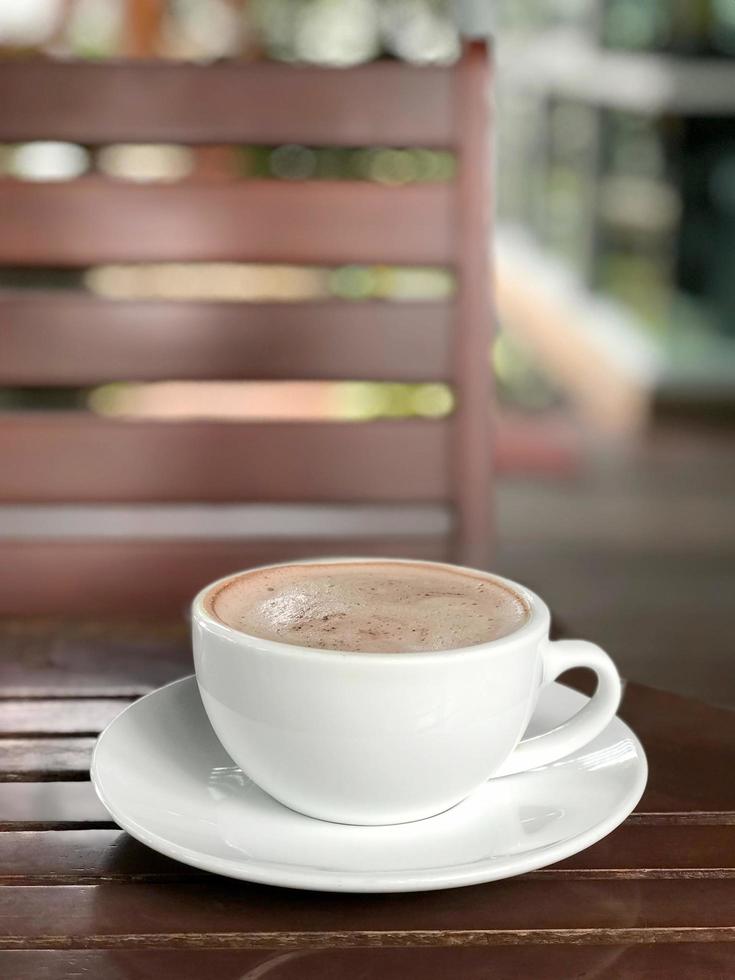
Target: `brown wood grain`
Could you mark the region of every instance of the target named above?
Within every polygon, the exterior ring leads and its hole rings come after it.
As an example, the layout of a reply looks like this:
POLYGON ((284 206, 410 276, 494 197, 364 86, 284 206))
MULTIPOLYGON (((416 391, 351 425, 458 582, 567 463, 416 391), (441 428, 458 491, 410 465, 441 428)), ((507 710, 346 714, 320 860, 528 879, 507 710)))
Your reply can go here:
POLYGON ((621 716, 629 723, 644 745, 649 761, 649 782, 637 810, 651 812, 735 812, 735 781, 729 774, 735 772, 735 712, 669 693, 634 684, 628 686, 620 711, 621 716))
POLYGON ((89 776, 89 766, 95 738, 76 737, 63 738, 52 737, 38 738, 4 738, 0 744, 0 782, 16 781, 63 780, 87 780, 89 776))
POLYGON ((71 884, 92 883, 104 880, 135 881, 182 881, 193 878, 211 880, 212 876, 159 854, 140 843, 118 828, 109 829, 7 832, 0 834, 0 884, 67 883, 71 884))
MULTIPOLYGON (((208 583, 225 575, 266 563, 310 557, 342 555, 402 557, 429 560, 449 560, 450 540, 444 535, 406 537, 317 538, 225 541, 189 540, 104 540, 58 541, 30 540, 1 542, 4 561, 0 565, 0 612, 9 615, 65 614, 116 615, 134 608, 140 614, 185 614, 194 595, 208 583), (45 569, 41 588, 38 578, 38 567, 45 569)), ((99 684, 104 684, 105 666, 100 658, 99 684)), ((177 676, 191 671, 176 666, 177 676)))
POLYGON ((305 946, 506 944, 524 942, 647 942, 670 939, 735 939, 735 883, 731 880, 553 880, 511 879, 482 886, 416 895, 369 896, 291 891, 217 879, 201 882, 170 884, 107 883, 87 886, 22 886, 0 889, 0 945, 4 948, 170 947, 203 946, 242 948, 262 946, 305 946))
MULTIPOLYGON (((7 833, 0 835, 0 882, 28 884, 81 884, 107 880, 181 880, 209 875, 157 854, 118 829, 7 833)), ((624 824, 605 839, 566 860, 531 874, 530 878, 620 878, 735 877, 735 826, 685 827, 659 827, 624 824)))
POLYGON ((645 877, 649 873, 654 874, 658 871, 690 871, 719 872, 729 876, 735 875, 735 825, 694 826, 688 825, 678 826, 640 825, 633 822, 624 824, 607 837, 581 852, 547 869, 549 873, 560 872, 564 873, 610 871, 645 877))
POLYGON ((721 810, 698 810, 694 809, 689 811, 650 811, 634 812, 629 817, 627 821, 643 826, 735 826, 735 811, 721 810))
POLYGON ((441 380, 449 377, 450 304, 442 302, 364 302, 258 303, 104 300, 78 292, 19 292, 0 295, 0 342, 3 352, 0 368, 0 383, 11 385, 86 385, 110 380, 205 379, 328 379, 441 380))
POLYGON ((18 980, 65 980, 76 976, 92 977, 96 980, 157 980, 161 977, 174 977, 178 980, 199 980, 203 977, 215 977, 219 980, 240 980, 262 978, 277 980, 404 980, 408 977, 420 977, 424 980, 530 980, 569 980, 573 977, 608 980, 724 980, 735 973, 735 942, 679 943, 629 946, 607 945, 475 946, 427 948, 291 949, 228 950, 200 949, 172 950, 86 950, 0 951, 0 974, 18 980))
POLYGON ((125 141, 181 142, 292 143, 346 145, 447 146, 453 139, 451 90, 452 72, 446 68, 410 66, 399 61, 379 61, 345 70, 289 66, 267 61, 197 65, 180 62, 136 63, 5 60, 0 67, 0 100, 4 108, 0 123, 1 141, 52 139, 97 143, 125 141))
POLYGON ((83 413, 29 414, 0 416, 0 455, 4 462, 0 477, 0 502, 198 501, 438 501, 449 496, 443 460, 450 433, 448 423, 442 421, 328 422, 245 422, 129 421, 102 419, 83 413))
POLYGON ((85 735, 98 733, 131 702, 126 699, 62 699, 0 700, 0 735, 6 736, 27 735, 51 735, 68 734, 85 735))
MULTIPOLYGON (((187 623, 182 606, 177 616, 166 619, 108 617, 104 619, 71 619, 68 607, 63 617, 0 618, 0 674, 2 678, 2 695, 6 697, 135 697, 194 671, 187 623)), ((184 561, 191 557, 183 554, 184 561)))
POLYGON ((0 264, 80 266, 110 262, 189 261, 226 261, 343 264, 350 262, 381 263, 450 264, 454 261, 454 227, 451 186, 442 184, 414 184, 401 187, 363 182, 193 181, 156 185, 135 185, 92 177, 69 183, 26 183, 0 180, 0 264))
POLYGON ((3 783, 0 787, 0 830, 47 830, 114 826, 109 815, 97 798, 90 782, 46 782, 3 783))

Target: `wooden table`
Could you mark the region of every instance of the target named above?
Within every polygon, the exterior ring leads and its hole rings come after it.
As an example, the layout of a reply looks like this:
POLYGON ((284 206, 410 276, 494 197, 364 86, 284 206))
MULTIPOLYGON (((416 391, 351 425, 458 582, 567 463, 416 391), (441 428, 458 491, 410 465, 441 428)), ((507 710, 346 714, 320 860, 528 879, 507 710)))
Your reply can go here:
POLYGON ((155 854, 116 828, 96 800, 86 773, 95 734, 131 699, 192 669, 184 626, 155 623, 73 624, 38 620, 4 625, 0 650, 3 698, 0 702, 0 879, 0 976, 16 980, 86 976, 101 980, 126 977, 233 978, 421 978, 650 978, 735 977, 735 717, 734 713, 629 683, 621 713, 640 736, 650 759, 650 783, 637 811, 617 831, 590 849, 553 867, 502 882, 425 894, 373 896, 297 892, 242 883, 201 873, 155 854))

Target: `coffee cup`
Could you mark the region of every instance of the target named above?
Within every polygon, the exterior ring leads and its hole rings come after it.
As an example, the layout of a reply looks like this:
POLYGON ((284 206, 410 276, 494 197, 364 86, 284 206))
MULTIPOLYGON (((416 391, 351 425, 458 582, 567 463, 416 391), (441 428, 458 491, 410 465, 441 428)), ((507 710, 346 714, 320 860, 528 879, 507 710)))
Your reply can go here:
MULTIPOLYGON (((196 678, 206 714, 224 748, 246 775, 282 804, 311 817, 340 823, 370 825, 403 823, 433 816, 457 804, 488 780, 550 764, 584 746, 604 729, 617 711, 621 689, 619 675, 610 657, 595 644, 580 640, 549 640, 550 613, 544 602, 529 589, 499 576, 441 563, 380 559, 322 559, 269 566, 221 579, 202 590, 193 602, 192 623, 196 678), (288 641, 252 634, 225 622, 217 613, 215 598, 232 585, 247 592, 249 576, 264 572, 287 573, 291 581, 313 577, 317 565, 339 571, 362 564, 371 566, 370 574, 442 573, 473 577, 478 587, 505 591, 521 604, 523 616, 509 633, 455 648, 355 650, 299 644, 291 634, 288 641), (522 739, 542 688, 570 668, 586 667, 598 674, 595 694, 577 714, 552 731, 522 739)), ((400 615, 410 622, 410 602, 400 615)))

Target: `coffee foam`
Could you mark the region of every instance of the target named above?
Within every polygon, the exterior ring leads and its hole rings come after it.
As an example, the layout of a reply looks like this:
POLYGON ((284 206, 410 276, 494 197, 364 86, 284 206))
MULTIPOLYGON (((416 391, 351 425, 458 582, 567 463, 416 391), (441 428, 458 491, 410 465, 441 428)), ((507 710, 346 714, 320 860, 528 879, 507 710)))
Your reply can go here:
POLYGON ((523 598, 499 582, 472 572, 419 563, 365 561, 278 566, 256 570, 225 582, 206 598, 210 613, 226 625, 250 635, 289 644, 328 650, 385 653, 405 653, 457 649, 500 638, 514 632, 528 619, 529 609, 523 598))

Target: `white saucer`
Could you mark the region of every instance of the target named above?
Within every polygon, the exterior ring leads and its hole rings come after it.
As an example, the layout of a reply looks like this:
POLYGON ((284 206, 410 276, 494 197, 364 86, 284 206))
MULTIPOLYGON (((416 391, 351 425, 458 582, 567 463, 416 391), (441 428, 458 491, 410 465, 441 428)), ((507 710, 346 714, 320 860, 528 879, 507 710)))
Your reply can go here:
MULTIPOLYGON (((98 797, 123 829, 155 850, 200 869, 250 881, 300 888, 352 892, 390 892, 425 890, 473 884, 520 874, 566 858, 604 837, 626 818, 642 795, 648 773, 644 750, 631 730, 617 717, 587 748, 547 767, 490 781, 455 808, 427 820, 395 826, 358 827, 322 822, 296 813, 272 799, 247 778, 221 747, 206 718, 193 676, 165 686, 131 705, 101 734, 94 753, 91 775, 98 797)), ((545 688, 528 732, 534 734, 556 726, 585 704, 586 697, 560 684, 545 688)))

